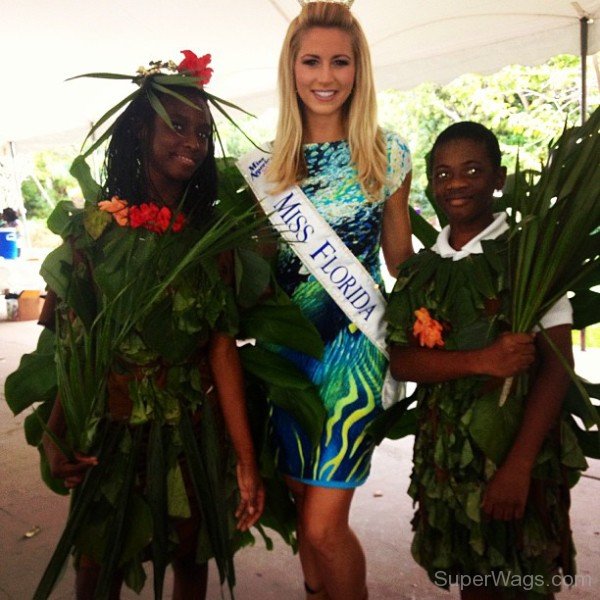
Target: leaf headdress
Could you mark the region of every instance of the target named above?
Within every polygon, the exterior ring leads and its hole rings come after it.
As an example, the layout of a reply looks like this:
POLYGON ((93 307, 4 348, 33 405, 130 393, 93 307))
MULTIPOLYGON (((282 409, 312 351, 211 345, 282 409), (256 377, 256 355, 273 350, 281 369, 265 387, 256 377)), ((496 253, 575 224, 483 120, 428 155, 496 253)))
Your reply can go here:
MULTIPOLYGON (((83 143, 81 157, 86 158, 98 148, 112 135, 117 115, 128 105, 141 95, 145 95, 154 110, 165 122, 169 127, 173 128, 171 120, 160 99, 160 95, 167 95, 175 98, 197 110, 202 109, 181 93, 181 88, 189 88, 199 90, 204 99, 239 130, 250 142, 255 144, 236 123, 227 111, 228 107, 253 116, 242 108, 208 92, 203 87, 210 82, 213 70, 208 65, 211 60, 211 54, 200 56, 189 50, 181 50, 185 58, 178 64, 173 61, 151 61, 148 67, 140 67, 134 75, 99 72, 82 74, 68 79, 68 81, 83 78, 90 78, 120 80, 128 80, 139 87, 107 111, 92 126, 83 143), (86 148, 87 143, 101 128, 108 125, 101 135, 86 148)), ((215 134, 221 147, 222 143, 216 127, 215 134)))

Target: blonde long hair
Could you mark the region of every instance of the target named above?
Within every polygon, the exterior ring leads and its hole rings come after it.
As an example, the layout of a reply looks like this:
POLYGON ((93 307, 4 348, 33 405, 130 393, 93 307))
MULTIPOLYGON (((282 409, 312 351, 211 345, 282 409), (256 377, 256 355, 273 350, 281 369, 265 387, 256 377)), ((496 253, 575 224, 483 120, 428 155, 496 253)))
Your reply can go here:
POLYGON ((344 120, 352 161, 356 164, 359 182, 369 198, 377 197, 386 180, 386 150, 383 136, 377 124, 377 111, 375 89, 368 45, 361 27, 347 7, 339 3, 327 2, 312 2, 305 5, 299 15, 291 22, 280 54, 278 76, 279 98, 279 118, 268 175, 269 180, 275 183, 277 191, 281 191, 306 177, 308 173, 302 148, 303 134, 302 107, 295 89, 294 66, 299 50, 303 34, 309 29, 318 27, 339 29, 350 34, 356 65, 354 89, 345 107, 344 120))

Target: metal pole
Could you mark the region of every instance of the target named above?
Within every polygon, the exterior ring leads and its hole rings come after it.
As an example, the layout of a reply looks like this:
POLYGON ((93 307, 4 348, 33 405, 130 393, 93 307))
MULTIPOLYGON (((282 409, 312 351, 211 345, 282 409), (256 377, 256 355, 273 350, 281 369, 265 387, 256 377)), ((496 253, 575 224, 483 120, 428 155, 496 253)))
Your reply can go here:
MULTIPOLYGON (((581 117, 581 125, 585 123, 587 116, 587 64, 588 42, 588 36, 589 20, 587 16, 584 16, 579 19, 580 23, 580 44, 581 66, 581 101, 580 105, 581 117)), ((580 330, 580 347, 581 351, 586 351, 586 335, 585 328, 580 330)))
POLYGON ((21 190, 21 183, 17 173, 16 145, 14 141, 9 141, 8 144, 12 161, 13 173, 13 199, 16 204, 20 218, 20 222, 22 227, 22 232, 27 250, 29 250, 30 246, 29 230, 27 220, 26 210, 21 190))
POLYGON ((587 116, 587 65, 588 43, 588 37, 589 21, 588 17, 585 16, 580 19, 580 41, 581 63, 581 123, 584 124, 587 116))

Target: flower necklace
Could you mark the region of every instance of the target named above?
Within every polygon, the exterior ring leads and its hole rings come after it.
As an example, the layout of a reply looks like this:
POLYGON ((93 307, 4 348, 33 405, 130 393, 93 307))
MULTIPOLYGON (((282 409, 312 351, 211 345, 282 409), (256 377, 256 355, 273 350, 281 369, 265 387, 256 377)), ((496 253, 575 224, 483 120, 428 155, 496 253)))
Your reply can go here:
POLYGON ((174 218, 171 210, 166 206, 159 206, 154 203, 143 203, 139 205, 128 206, 128 202, 115 196, 110 200, 105 200, 98 203, 99 210, 112 214, 115 221, 120 227, 143 228, 155 233, 163 234, 169 230, 175 232, 179 232, 183 227, 185 223, 185 219, 182 213, 177 213, 174 218))

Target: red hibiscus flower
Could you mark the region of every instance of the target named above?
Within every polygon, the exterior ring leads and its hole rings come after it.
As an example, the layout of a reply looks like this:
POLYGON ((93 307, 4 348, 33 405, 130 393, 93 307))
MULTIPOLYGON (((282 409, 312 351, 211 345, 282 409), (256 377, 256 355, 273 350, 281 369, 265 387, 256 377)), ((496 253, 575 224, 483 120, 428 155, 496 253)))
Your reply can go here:
POLYGON ((154 224, 154 229, 150 229, 158 233, 164 233, 168 229, 171 219, 171 212, 166 206, 162 206, 159 210, 155 218, 154 224))
POLYGON ((186 72, 199 79, 199 84, 200 86, 208 84, 214 70, 207 65, 211 62, 211 55, 209 54, 199 57, 193 52, 189 50, 183 50, 184 58, 176 69, 180 72, 186 72))
POLYGON ((145 227, 146 229, 150 229, 149 225, 155 222, 159 209, 157 205, 148 203, 144 203, 138 206, 131 206, 129 215, 131 228, 145 227))
POLYGON ((171 228, 173 232, 178 232, 183 228, 185 221, 184 216, 179 212, 171 225, 172 217, 172 212, 168 207, 164 206, 160 207, 152 203, 144 203, 138 206, 134 206, 130 207, 129 216, 129 223, 132 228, 137 228, 142 227, 154 233, 163 234, 171 228))

